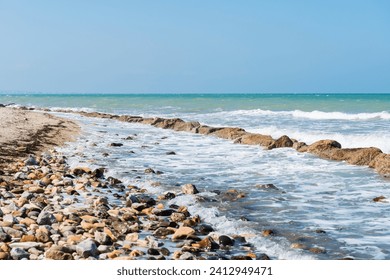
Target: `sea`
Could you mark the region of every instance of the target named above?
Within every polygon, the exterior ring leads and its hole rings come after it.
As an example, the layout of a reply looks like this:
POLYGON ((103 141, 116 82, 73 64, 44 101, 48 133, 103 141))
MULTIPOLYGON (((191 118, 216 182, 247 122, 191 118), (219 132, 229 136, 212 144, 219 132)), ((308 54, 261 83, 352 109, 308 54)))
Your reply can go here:
MULTIPOLYGON (((187 206, 192 215, 198 214, 204 222, 211 224, 218 234, 243 235, 256 248, 256 252, 264 253, 275 259, 339 259, 348 258, 370 260, 390 258, 390 180, 379 175, 372 169, 365 166, 355 166, 342 162, 324 160, 310 154, 298 152, 290 148, 267 150, 257 146, 235 144, 230 140, 219 139, 211 136, 162 129, 136 123, 126 123, 108 119, 89 118, 70 113, 52 112, 56 115, 76 120, 82 128, 82 133, 77 140, 60 149, 72 166, 87 165, 94 167, 105 167, 109 175, 115 176, 127 184, 136 185, 156 194, 169 191, 179 194, 183 184, 192 183, 200 190, 199 195, 178 195, 169 203, 187 206), (222 199, 220 193, 235 189, 246 196, 235 200, 222 199), (275 234, 271 236, 263 236, 264 230, 272 230, 275 234), (275 188, 263 188, 258 186, 272 183, 275 188), (124 143, 122 147, 109 146, 114 142, 124 143), (156 173, 144 173, 147 168, 160 171, 156 173), (373 198, 385 196, 381 202, 374 202, 373 198)), ((377 147, 386 153, 390 153, 390 94, 59 94, 1 93, 0 103, 38 108, 63 109, 74 111, 100 112, 147 117, 181 118, 186 121, 195 121, 212 126, 242 127, 247 131, 270 135, 275 138, 285 135, 309 144, 322 139, 332 139, 338 141, 344 148, 363 147, 377 147)), ((117 203, 114 196, 111 203, 117 203)))

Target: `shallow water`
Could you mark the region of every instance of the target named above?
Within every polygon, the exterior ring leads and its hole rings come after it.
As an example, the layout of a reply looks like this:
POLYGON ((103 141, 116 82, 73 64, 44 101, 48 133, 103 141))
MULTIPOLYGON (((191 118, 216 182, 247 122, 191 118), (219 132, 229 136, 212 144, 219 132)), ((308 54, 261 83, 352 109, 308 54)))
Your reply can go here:
POLYGON ((127 183, 146 188, 153 193, 168 191, 180 192, 180 186, 186 183, 194 183, 200 191, 201 202, 197 196, 185 195, 176 197, 171 203, 188 205, 191 214, 199 214, 203 220, 212 224, 221 234, 244 234, 249 241, 255 245, 258 251, 278 259, 336 259, 348 256, 359 259, 390 259, 390 230, 389 203, 375 203, 371 200, 380 195, 390 197, 389 181, 385 180, 369 168, 348 165, 342 162, 326 161, 305 153, 299 153, 292 149, 278 149, 267 151, 255 146, 237 145, 229 141, 208 136, 161 129, 146 125, 126 123, 109 120, 88 118, 70 114, 57 114, 77 120, 82 124, 84 133, 78 141, 63 149, 63 153, 69 156, 71 165, 87 164, 108 167, 109 175, 117 177, 127 183), (246 193, 245 197, 234 201, 224 200, 213 191, 217 190, 224 192, 233 189, 246 193), (306 250, 290 248, 293 243, 301 243, 309 248, 322 247, 327 251, 323 254, 314 254, 306 250), (273 229, 277 234, 272 237, 263 237, 261 232, 266 229, 273 229), (259 184, 274 184, 278 189, 262 189, 255 186, 259 184), (146 168, 162 171, 161 175, 143 173, 146 168), (123 143, 123 147, 111 147, 109 144, 115 142, 123 143), (176 155, 166 155, 170 151, 175 151, 176 155), (123 140, 131 135, 134 140, 123 140), (110 154, 106 158, 103 153, 110 154))

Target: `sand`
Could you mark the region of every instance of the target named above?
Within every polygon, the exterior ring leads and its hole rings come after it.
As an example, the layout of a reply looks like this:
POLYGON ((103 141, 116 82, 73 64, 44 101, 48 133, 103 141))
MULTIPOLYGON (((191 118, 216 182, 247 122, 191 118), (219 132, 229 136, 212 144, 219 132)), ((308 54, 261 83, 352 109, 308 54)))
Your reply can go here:
POLYGON ((8 108, 0 107, 0 166, 25 158, 30 154, 38 154, 56 146, 60 146, 67 142, 71 141, 75 139, 80 130, 79 126, 74 122, 45 113, 35 112, 14 108, 8 108))

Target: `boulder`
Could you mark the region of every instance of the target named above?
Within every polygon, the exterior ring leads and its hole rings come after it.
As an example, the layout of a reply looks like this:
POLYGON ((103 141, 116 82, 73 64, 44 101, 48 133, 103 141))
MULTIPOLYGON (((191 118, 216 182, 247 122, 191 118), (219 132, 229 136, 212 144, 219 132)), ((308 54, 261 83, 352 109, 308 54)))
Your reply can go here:
POLYGON ((258 134, 250 133, 246 133, 241 137, 236 139, 235 143, 237 143, 249 145, 256 145, 265 146, 267 147, 271 145, 274 141, 274 140, 271 136, 267 135, 258 134))
POLYGON ((198 122, 176 122, 172 128, 173 130, 178 131, 182 131, 191 132, 195 131, 196 128, 200 126, 200 123, 198 122))
POLYGON ((234 140, 246 134, 246 132, 244 129, 240 128, 236 128, 224 127, 226 128, 221 128, 218 130, 212 133, 212 135, 214 135, 220 138, 234 140))
POLYGON ((205 135, 213 133, 221 129, 221 128, 214 127, 210 127, 206 125, 200 125, 199 127, 195 129, 195 133, 203 134, 205 135))
POLYGON ((293 147, 294 142, 288 137, 288 136, 284 135, 277 139, 278 140, 273 141, 273 143, 266 148, 270 149, 278 148, 289 147, 293 147))
POLYGON ((375 169, 377 172, 385 177, 390 177, 390 154, 380 154, 376 156, 369 164, 370 167, 375 169))
POLYGON ((182 186, 182 192, 185 194, 195 194, 199 193, 199 192, 195 185, 191 184, 186 184, 182 186))

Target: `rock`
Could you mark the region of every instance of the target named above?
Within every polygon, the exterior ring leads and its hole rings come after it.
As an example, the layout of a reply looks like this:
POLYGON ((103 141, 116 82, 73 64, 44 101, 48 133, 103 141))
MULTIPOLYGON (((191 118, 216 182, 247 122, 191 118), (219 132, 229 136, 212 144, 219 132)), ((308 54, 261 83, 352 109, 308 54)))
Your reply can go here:
POLYGON ((173 151, 168 151, 170 152, 166 152, 166 155, 175 155, 177 154, 173 151))
POLYGON ((0 242, 10 242, 12 239, 12 237, 8 234, 3 231, 1 227, 0 228, 0 242))
POLYGON ((196 243, 192 244, 192 247, 197 248, 198 248, 210 251, 211 250, 215 250, 219 249, 219 245, 210 237, 205 237, 204 239, 196 243))
POLYGON ((383 196, 378 196, 380 197, 376 197, 372 200, 375 202, 382 202, 387 198, 383 196))
POLYGON ((251 260, 253 259, 249 256, 245 255, 239 255, 235 256, 233 256, 232 255, 231 260, 251 260))
POLYGON ((293 142, 288 136, 284 135, 282 136, 276 140, 266 148, 270 149, 278 148, 289 147, 293 147, 293 142))
POLYGON ((147 251, 147 254, 152 255, 160 255, 160 253, 157 249, 153 248, 149 248, 147 251))
POLYGON ((112 240, 110 236, 106 233, 104 232, 95 231, 94 236, 95 241, 102 245, 110 245, 112 244, 112 240))
POLYGON ((369 167, 373 168, 380 174, 385 177, 390 177, 390 154, 379 154, 369 163, 369 167))
POLYGON ((97 247, 95 243, 92 239, 89 239, 85 240, 76 245, 76 251, 81 257, 86 258, 90 257, 91 256, 93 257, 97 255, 98 253, 97 247))
POLYGON ((23 249, 18 247, 14 248, 13 247, 10 253, 12 259, 15 260, 19 260, 29 258, 30 254, 23 249))
POLYGON ((172 213, 170 217, 171 221, 176 222, 176 223, 184 221, 186 219, 186 215, 182 213, 172 213))
POLYGON ((26 166, 36 165, 40 165, 39 164, 36 159, 33 155, 29 155, 29 156, 24 162, 26 166))
POLYGON ((216 136, 220 138, 234 140, 246 134, 246 132, 245 130, 241 128, 237 128, 225 127, 226 128, 221 128, 211 133, 211 134, 216 136))
POLYGON ((185 194, 195 194, 199 193, 199 192, 196 187, 195 185, 191 184, 186 184, 182 186, 182 192, 185 194))
POLYGON ((40 226, 36 231, 35 236, 37 241, 45 243, 49 241, 50 241, 50 235, 49 231, 46 227, 42 226, 40 226))
POLYGON ((323 248, 317 247, 312 247, 314 248, 310 248, 309 251, 315 254, 325 254, 326 252, 327 251, 323 248))
POLYGON ((259 255, 256 257, 256 260, 271 260, 271 258, 267 255, 263 253, 259 255))
POLYGON ((271 184, 259 184, 255 186, 256 188, 263 189, 269 189, 278 190, 278 189, 275 185, 271 184))
POLYGON ((179 227, 175 232, 172 237, 172 239, 173 241, 187 238, 189 236, 194 234, 195 232, 195 230, 189 227, 185 227, 185 226, 183 227, 179 227))
POLYGON ((45 211, 40 211, 42 212, 38 215, 37 222, 38 225, 50 225, 54 223, 57 223, 57 221, 55 217, 52 213, 45 211))
POLYGON ((124 145, 121 143, 111 143, 110 146, 113 147, 120 147, 124 145))
POLYGON ((182 122, 178 121, 174 123, 173 130, 177 131, 181 131, 192 132, 196 130, 196 128, 200 126, 200 123, 198 122, 182 122))
POLYGON ((80 176, 84 174, 89 174, 91 173, 91 169, 90 169, 86 167, 77 167, 72 170, 72 174, 77 175, 75 176, 80 176))
POLYGON ((176 233, 175 232, 175 230, 171 228, 168 228, 160 227, 156 229, 153 233, 153 235, 159 237, 163 237, 168 235, 176 233))
POLYGON ((92 173, 92 176, 96 178, 102 178, 104 177, 104 173, 105 169, 103 168, 99 168, 95 169, 92 173))
POLYGON ((67 247, 63 246, 52 245, 47 251, 46 251, 44 255, 46 259, 61 260, 72 260, 74 259, 72 254, 74 251, 67 247))
POLYGON ((12 248, 20 248, 26 250, 30 249, 31 248, 40 247, 44 244, 40 242, 15 242, 8 245, 12 248))
POLYGON ((267 135, 256 134, 252 133, 246 133, 241 137, 236 139, 235 142, 236 143, 251 145, 258 145, 267 147, 271 145, 274 141, 274 140, 271 136, 267 135))
POLYGON ((10 256, 9 255, 7 252, 0 252, 0 260, 8 260, 10 256))
POLYGON ((263 230, 262 233, 263 236, 266 237, 275 235, 275 231, 271 229, 265 229, 267 230, 263 230))
POLYGON ((12 225, 17 223, 17 221, 15 217, 11 214, 7 214, 3 216, 3 226, 10 227, 12 227, 12 225))
POLYGON ((213 230, 212 226, 205 224, 200 224, 198 228, 199 233, 203 235, 205 235, 209 234, 209 233, 214 231, 214 228, 213 230))
POLYGON ((218 242, 219 240, 219 245, 226 246, 233 246, 234 244, 234 240, 233 240, 229 237, 225 235, 221 235, 220 237, 219 235, 218 242))
POLYGON ((304 142, 295 142, 292 147, 299 152, 306 152, 308 147, 308 145, 304 142))
POLYGON ((182 254, 179 258, 179 260, 194 260, 196 259, 194 255, 188 252, 186 252, 182 254))

